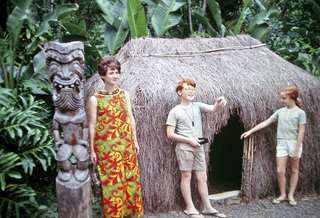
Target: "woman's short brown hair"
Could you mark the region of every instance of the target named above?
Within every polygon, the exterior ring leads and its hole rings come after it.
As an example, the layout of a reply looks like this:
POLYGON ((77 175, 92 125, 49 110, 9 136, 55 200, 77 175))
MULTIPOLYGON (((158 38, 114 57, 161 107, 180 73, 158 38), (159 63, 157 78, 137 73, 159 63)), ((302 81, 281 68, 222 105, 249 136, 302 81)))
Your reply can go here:
POLYGON ((119 61, 115 58, 111 56, 110 57, 106 57, 100 60, 99 64, 98 65, 98 71, 99 75, 104 76, 105 76, 108 68, 113 69, 117 69, 121 74, 121 66, 119 61))

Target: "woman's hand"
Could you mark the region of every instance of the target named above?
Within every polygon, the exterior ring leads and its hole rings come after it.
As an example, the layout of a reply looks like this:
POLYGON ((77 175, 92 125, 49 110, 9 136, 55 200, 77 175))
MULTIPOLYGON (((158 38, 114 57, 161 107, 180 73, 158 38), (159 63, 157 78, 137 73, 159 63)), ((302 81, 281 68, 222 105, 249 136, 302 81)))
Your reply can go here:
POLYGON ((138 143, 135 143, 135 148, 137 156, 138 155, 140 151, 140 147, 139 147, 138 143))
POLYGON ((97 156, 95 152, 94 151, 90 151, 90 158, 91 162, 95 164, 96 162, 97 164, 97 156))

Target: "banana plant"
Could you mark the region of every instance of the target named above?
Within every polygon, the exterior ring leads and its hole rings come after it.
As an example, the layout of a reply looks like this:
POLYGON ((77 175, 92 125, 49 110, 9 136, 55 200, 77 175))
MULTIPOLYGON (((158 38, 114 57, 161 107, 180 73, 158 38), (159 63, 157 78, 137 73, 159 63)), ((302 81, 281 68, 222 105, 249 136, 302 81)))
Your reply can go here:
POLYGON ((270 31, 271 27, 268 23, 268 21, 279 13, 279 9, 275 7, 271 7, 270 9, 266 9, 261 3, 259 0, 255 0, 260 9, 260 12, 254 16, 250 21, 249 19, 249 25, 246 30, 246 32, 255 38, 260 40, 261 41, 265 41, 267 38, 270 31))
POLYGON ((215 27, 216 25, 217 29, 216 31, 211 24, 211 22, 203 9, 197 8, 192 11, 192 14, 198 21, 206 30, 209 34, 210 36, 215 37, 224 37, 226 33, 226 27, 223 25, 222 20, 220 7, 218 3, 214 0, 207 0, 207 4, 214 19, 215 27))
POLYGON ((128 36, 129 31, 129 27, 127 7, 127 0, 120 0, 113 3, 109 1, 105 0, 96 0, 103 13, 103 18, 105 19, 106 23, 104 34, 104 40, 110 54, 113 56, 124 43, 128 36))
POLYGON ((226 29, 222 22, 221 12, 219 4, 214 0, 207 0, 207 3, 212 14, 214 18, 218 31, 220 35, 220 37, 224 37, 226 29))
POLYGON ((240 16, 238 19, 237 23, 234 30, 233 31, 234 34, 236 35, 240 33, 242 25, 245 20, 247 16, 247 15, 251 14, 251 12, 248 6, 249 6, 249 4, 251 0, 243 0, 244 6, 242 9, 240 16))
POLYGON ((43 16, 43 22, 39 29, 37 35, 36 33, 36 37, 38 37, 52 28, 52 24, 56 23, 57 24, 61 24, 65 26, 61 26, 72 31, 82 32, 80 33, 83 34, 87 35, 85 31, 84 31, 78 26, 74 27, 76 26, 69 25, 68 21, 64 23, 60 21, 62 20, 73 12, 77 10, 78 10, 79 6, 76 4, 61 4, 63 5, 58 5, 54 10, 48 13, 43 16), (75 29, 77 30, 72 30, 75 29))
MULTIPOLYGON (((0 45, 4 51, 8 51, 8 55, 0 56, 0 60, 2 72, 4 83, 5 88, 15 89, 19 83, 20 77, 21 72, 24 60, 22 60, 18 68, 15 67, 15 61, 17 56, 16 49, 18 45, 19 41, 19 36, 25 22, 31 14, 30 7, 33 1, 34 0, 12 0, 12 2, 15 6, 12 12, 7 19, 6 26, 8 34, 7 43, 0 45)), ((35 40, 26 47, 25 53, 28 54, 36 49, 37 41, 35 40)))
POLYGON ((37 48, 40 43, 40 37, 46 32, 50 29, 50 24, 55 21, 59 22, 59 20, 65 17, 73 11, 77 9, 77 4, 70 4, 58 6, 55 10, 45 15, 43 23, 37 33, 32 39, 30 43, 26 46, 22 52, 20 50, 19 56, 22 62, 17 63, 18 58, 17 48, 19 45, 21 39, 20 36, 22 30, 28 22, 28 21, 32 22, 32 15, 31 6, 34 0, 10 0, 15 6, 12 12, 8 17, 6 24, 6 29, 8 34, 5 34, 3 39, 1 39, 0 48, 0 62, 1 68, 0 72, 2 76, 2 80, 5 88, 14 89, 18 93, 18 88, 22 78, 22 75, 27 74, 33 74, 33 69, 29 66, 33 63, 26 65, 24 64, 26 56, 32 54, 37 48))
POLYGON ((157 6, 155 11, 151 19, 152 26, 155 31, 155 32, 158 37, 162 37, 165 33, 167 31, 172 27, 177 25, 180 21, 182 16, 182 14, 176 13, 175 12, 182 7, 185 3, 186 2, 178 2, 175 0, 162 0, 157 6))
POLYGON ((211 25, 209 20, 210 19, 205 16, 205 12, 201 9, 199 8, 195 8, 197 9, 192 10, 192 14, 197 20, 205 29, 211 37, 218 37, 219 35, 219 34, 211 25))
POLYGON ((131 37, 135 38, 137 37, 146 36, 147 34, 147 29, 146 20, 145 11, 140 2, 138 1, 140 0, 130 0, 126 2, 128 3, 127 4, 128 18, 131 36, 131 37))

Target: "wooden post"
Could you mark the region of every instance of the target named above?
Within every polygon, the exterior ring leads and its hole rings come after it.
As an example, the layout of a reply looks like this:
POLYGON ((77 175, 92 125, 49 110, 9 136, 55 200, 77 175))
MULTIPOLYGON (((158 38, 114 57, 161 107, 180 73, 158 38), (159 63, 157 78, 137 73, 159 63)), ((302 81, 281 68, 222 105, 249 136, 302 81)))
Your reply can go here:
POLYGON ((242 181, 241 194, 245 200, 246 201, 248 202, 251 201, 252 197, 252 179, 253 161, 253 157, 254 147, 253 149, 254 142, 252 137, 250 137, 244 139, 243 153, 243 159, 242 170, 243 168, 242 177, 242 181))
MULTIPOLYGON (((68 186, 68 184, 61 182, 57 177, 56 179, 56 189, 58 209, 59 218, 88 218, 92 217, 91 196, 91 181, 88 176, 87 182, 86 180, 83 185, 77 186, 68 186)), ((77 182, 73 180, 70 184, 74 184, 77 182)))

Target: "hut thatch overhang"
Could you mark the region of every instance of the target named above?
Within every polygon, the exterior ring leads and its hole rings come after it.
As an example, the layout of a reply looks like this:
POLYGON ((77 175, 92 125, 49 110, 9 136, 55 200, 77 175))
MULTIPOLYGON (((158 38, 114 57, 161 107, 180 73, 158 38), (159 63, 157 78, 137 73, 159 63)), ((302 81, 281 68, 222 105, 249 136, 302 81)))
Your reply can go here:
MULTIPOLYGON (((233 115, 238 116, 240 124, 247 130, 269 117, 273 112, 282 107, 279 96, 279 90, 287 86, 295 86, 299 89, 304 108, 307 115, 307 125, 300 167, 299 181, 297 192, 304 193, 320 193, 320 118, 319 114, 320 90, 320 83, 309 73, 285 60, 273 52, 263 43, 247 35, 239 35, 225 38, 199 38, 177 39, 147 38, 132 39, 119 51, 116 57, 122 63, 122 72, 120 78, 119 86, 129 92, 137 125, 137 135, 141 151, 139 155, 139 164, 144 200, 144 207, 147 212, 160 212, 185 208, 179 187, 180 174, 176 160, 174 149, 175 143, 166 138, 166 120, 169 112, 175 105, 179 104, 179 99, 175 91, 176 84, 184 77, 192 78, 196 83, 197 92, 195 100, 209 104, 213 104, 216 98, 222 95, 226 97, 228 103, 224 109, 215 114, 207 114, 203 116, 203 133, 212 142, 205 146, 208 162, 211 156, 213 140, 215 135, 221 133, 233 115)), ((249 200, 270 195, 277 195, 276 166, 275 158, 276 148, 276 124, 272 124, 270 127, 255 133, 241 144, 242 155, 241 193, 244 199, 249 200)), ((87 83, 87 99, 96 90, 104 86, 96 74, 87 83)), ((200 200, 193 180, 193 192, 196 203, 199 207, 200 200)), ((223 157, 232 159, 225 152, 223 157)), ((239 134, 226 137, 241 137, 239 134)))

